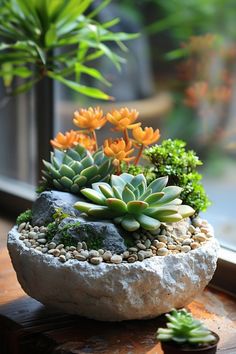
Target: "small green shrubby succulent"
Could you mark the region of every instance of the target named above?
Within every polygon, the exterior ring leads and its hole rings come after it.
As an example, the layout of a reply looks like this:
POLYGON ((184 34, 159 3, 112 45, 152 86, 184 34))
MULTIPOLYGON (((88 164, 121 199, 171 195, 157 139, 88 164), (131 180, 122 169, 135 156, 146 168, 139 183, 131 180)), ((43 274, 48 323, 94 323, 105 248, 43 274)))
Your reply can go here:
POLYGON ((122 227, 128 231, 135 231, 141 227, 147 230, 153 230, 159 227, 162 222, 174 222, 179 221, 183 218, 194 214, 194 210, 190 207, 186 205, 181 205, 182 201, 178 198, 182 190, 179 186, 170 186, 166 187, 168 181, 168 177, 162 177, 155 180, 147 186, 146 178, 141 174, 134 176, 130 174, 124 173, 119 176, 115 175, 111 176, 110 184, 100 182, 92 184, 92 188, 85 188, 80 192, 93 203, 81 202, 76 202, 75 208, 94 217, 105 219, 113 219, 115 223, 119 223, 122 227))
POLYGON ((51 154, 51 162, 43 161, 46 169, 42 171, 43 175, 43 184, 45 188, 53 187, 59 190, 72 192, 73 193, 78 193, 82 187, 89 186, 95 182, 107 180, 114 169, 112 164, 112 160, 108 158, 104 155, 103 151, 99 150, 92 154, 82 146, 78 144, 78 145, 65 151, 56 149, 51 154))
POLYGON ((167 323, 167 328, 159 328, 157 332, 157 339, 164 342, 173 341, 179 344, 187 344, 195 345, 208 344, 212 343, 216 341, 216 337, 212 333, 211 331, 204 326, 202 322, 193 318, 192 314, 188 312, 184 309, 178 310, 173 309, 171 313, 166 315, 169 321, 167 323))
POLYGON ((181 195, 182 202, 194 208, 197 214, 201 211, 205 211, 210 204, 209 200, 200 181, 202 177, 195 169, 199 166, 203 164, 192 150, 186 151, 185 147, 186 143, 183 141, 178 139, 174 140, 169 139, 163 141, 161 145, 156 145, 149 148, 144 151, 144 155, 149 158, 150 161, 155 167, 154 171, 157 177, 168 175, 169 177, 169 184, 177 185, 183 188, 181 195))

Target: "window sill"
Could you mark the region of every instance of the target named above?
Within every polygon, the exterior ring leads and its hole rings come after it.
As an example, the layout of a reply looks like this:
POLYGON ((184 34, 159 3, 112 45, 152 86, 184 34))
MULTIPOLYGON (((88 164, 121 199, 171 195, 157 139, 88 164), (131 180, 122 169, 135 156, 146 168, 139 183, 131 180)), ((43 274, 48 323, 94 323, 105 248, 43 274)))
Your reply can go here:
POLYGON ((217 268, 215 273, 210 283, 213 287, 224 291, 231 295, 236 296, 236 283, 234 275, 236 271, 236 252, 230 250, 223 247, 220 248, 219 256, 217 264, 217 268))

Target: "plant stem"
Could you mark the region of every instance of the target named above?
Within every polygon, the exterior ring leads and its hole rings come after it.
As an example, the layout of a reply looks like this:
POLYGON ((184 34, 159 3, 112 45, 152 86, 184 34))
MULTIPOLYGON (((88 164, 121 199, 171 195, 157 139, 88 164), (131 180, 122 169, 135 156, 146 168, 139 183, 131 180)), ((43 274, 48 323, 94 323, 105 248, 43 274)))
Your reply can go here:
POLYGON ((117 170, 116 171, 117 175, 120 175, 121 173, 120 161, 117 166, 117 170))
POLYGON ((142 155, 143 149, 144 149, 144 145, 142 144, 140 147, 138 154, 134 162, 134 165, 137 165, 142 155))
POLYGON ((95 149, 97 152, 98 148, 97 139, 95 130, 93 130, 91 131, 92 135, 92 136, 95 142, 95 149))
POLYGON ((123 134, 124 132, 124 139, 126 144, 128 144, 129 140, 128 131, 127 129, 124 129, 123 134))

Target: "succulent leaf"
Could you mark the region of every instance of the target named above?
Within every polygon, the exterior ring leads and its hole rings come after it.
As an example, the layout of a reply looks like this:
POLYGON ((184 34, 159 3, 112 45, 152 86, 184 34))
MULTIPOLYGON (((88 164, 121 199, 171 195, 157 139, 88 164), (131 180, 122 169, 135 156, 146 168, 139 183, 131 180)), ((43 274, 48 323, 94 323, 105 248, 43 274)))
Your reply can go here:
POLYGON ((144 175, 133 176, 126 173, 119 176, 115 175, 111 176, 110 184, 102 182, 93 183, 91 188, 82 189, 82 193, 95 204, 90 203, 90 208, 86 206, 86 210, 84 210, 84 205, 80 206, 80 202, 76 203, 75 207, 80 210, 85 211, 88 215, 92 215, 99 218, 112 218, 116 223, 120 223, 123 228, 129 231, 137 230, 141 227, 147 230, 153 230, 159 227, 161 222, 175 222, 180 220, 184 217, 189 216, 194 214, 194 210, 187 206, 180 205, 182 201, 177 198, 181 192, 181 188, 174 186, 165 187, 168 179, 164 177, 159 178, 148 187, 144 175), (102 204, 105 207, 97 207, 102 204))

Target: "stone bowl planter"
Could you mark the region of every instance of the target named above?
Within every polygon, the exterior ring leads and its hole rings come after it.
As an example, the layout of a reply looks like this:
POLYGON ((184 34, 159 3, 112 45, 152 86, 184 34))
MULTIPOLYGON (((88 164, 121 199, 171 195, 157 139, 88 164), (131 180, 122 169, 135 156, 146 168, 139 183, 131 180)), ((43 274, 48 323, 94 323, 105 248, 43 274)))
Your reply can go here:
POLYGON ((103 262, 96 266, 89 263, 71 259, 65 263, 61 263, 58 259, 48 254, 43 254, 34 249, 29 249, 19 238, 16 226, 9 232, 8 243, 8 249, 19 281, 25 292, 45 305, 51 306, 66 312, 79 315, 98 320, 113 321, 118 321, 136 319, 150 319, 169 311, 173 308, 181 308, 190 303, 197 294, 201 292, 211 279, 215 271, 218 251, 218 241, 213 237, 200 247, 187 253, 172 254, 165 256, 158 256, 146 259, 142 262, 113 264, 103 262))

